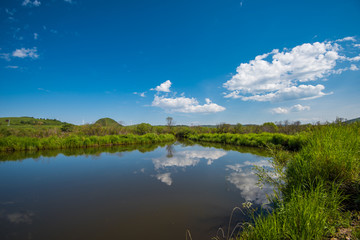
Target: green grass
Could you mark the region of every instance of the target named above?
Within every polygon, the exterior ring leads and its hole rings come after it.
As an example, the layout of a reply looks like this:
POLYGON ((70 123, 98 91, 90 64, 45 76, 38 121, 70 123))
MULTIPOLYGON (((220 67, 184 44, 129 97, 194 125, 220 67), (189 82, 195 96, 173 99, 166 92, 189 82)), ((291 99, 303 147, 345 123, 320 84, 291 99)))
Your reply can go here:
POLYGON ((0 126, 9 126, 7 125, 14 126, 21 126, 28 125, 26 126, 33 125, 42 125, 55 126, 59 126, 65 124, 65 123, 55 119, 47 119, 28 117, 4 117, 0 118, 0 126), (10 125, 9 123, 10 120, 10 125))
POLYGON ((288 150, 295 151, 300 149, 305 144, 306 138, 306 132, 299 134, 293 135, 289 135, 277 133, 271 133, 263 132, 265 133, 254 134, 256 133, 244 134, 233 134, 229 133, 217 134, 189 134, 185 136, 185 140, 186 139, 193 141, 205 142, 218 143, 228 144, 240 146, 261 147, 265 147, 280 146, 288 150))
MULTIPOLYGON (((282 163, 283 171, 280 180, 274 179, 277 184, 280 198, 275 199, 272 212, 267 215, 254 216, 253 223, 247 225, 236 239, 324 239, 334 234, 337 227, 344 225, 349 210, 360 209, 360 124, 332 124, 315 128, 309 135, 301 150, 292 157, 288 162, 282 163)), ((359 233, 354 231, 354 236, 359 233)))
POLYGON ((50 149, 82 148, 90 147, 103 146, 123 145, 140 144, 150 143, 165 142, 175 141, 174 135, 168 134, 162 134, 158 135, 156 134, 150 133, 143 135, 134 135, 130 134, 124 135, 117 135, 95 136, 83 136, 71 135, 63 138, 54 136, 50 137, 41 138, 23 137, 16 137, 12 136, 0 138, 0 151, 16 151, 20 150, 27 151, 32 151, 50 149))
POLYGON ((306 188, 309 184, 313 184, 317 182, 323 182, 327 184, 335 183, 340 185, 340 189, 350 196, 354 200, 352 203, 353 207, 360 208, 359 192, 360 174, 360 124, 352 124, 350 125, 336 125, 322 126, 314 130, 312 135, 308 138, 308 142, 296 156, 288 163, 285 174, 287 182, 283 191, 286 195, 295 187, 306 188))
POLYGON ((279 202, 277 208, 275 208, 271 214, 254 217, 254 222, 251 224, 246 224, 242 231, 236 239, 240 240, 247 239, 267 239, 277 240, 288 239, 324 239, 325 236, 329 236, 335 232, 335 223, 341 219, 340 209, 343 200, 341 195, 336 187, 329 189, 320 184, 315 187, 313 185, 309 190, 305 191, 302 189, 294 189, 289 197, 289 201, 279 202))

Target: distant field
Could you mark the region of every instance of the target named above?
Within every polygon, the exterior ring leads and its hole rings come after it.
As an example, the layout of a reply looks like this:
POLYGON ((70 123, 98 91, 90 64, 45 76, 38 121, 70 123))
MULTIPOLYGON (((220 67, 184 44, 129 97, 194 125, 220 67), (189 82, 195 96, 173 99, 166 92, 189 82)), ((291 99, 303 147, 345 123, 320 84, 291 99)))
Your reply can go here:
POLYGON ((46 119, 30 117, 3 117, 1 118, 0 119, 0 126, 15 126, 19 127, 24 126, 28 127, 29 126, 60 126, 66 123, 55 119, 46 119))

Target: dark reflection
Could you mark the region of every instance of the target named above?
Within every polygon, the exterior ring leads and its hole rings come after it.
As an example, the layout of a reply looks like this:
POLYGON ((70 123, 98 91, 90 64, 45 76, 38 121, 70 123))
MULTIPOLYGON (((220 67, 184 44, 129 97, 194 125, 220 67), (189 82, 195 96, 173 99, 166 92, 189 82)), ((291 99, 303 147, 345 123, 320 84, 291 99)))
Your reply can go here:
MULTIPOLYGON (((123 145, 107 147, 95 147, 83 148, 61 149, 52 150, 30 151, 24 151, 4 152, 0 152, 0 161, 17 161, 26 159, 30 158, 37 159, 41 157, 55 157, 62 153, 65 156, 70 156, 91 155, 98 156, 102 153, 114 153, 129 152, 137 150, 142 153, 154 151, 157 147, 164 147, 167 143, 158 143, 156 144, 145 144, 123 145)), ((172 145, 167 145, 168 151, 172 153, 172 145)))
POLYGON ((236 151, 242 153, 248 153, 264 157, 270 157, 271 153, 266 149, 254 147, 238 146, 227 144, 217 143, 199 142, 195 142, 187 140, 180 140, 182 141, 178 141, 184 146, 193 146, 198 145, 204 147, 214 148, 221 149, 228 151, 236 151))
POLYGON ((166 146, 167 153, 166 157, 168 158, 172 158, 173 157, 174 149, 173 144, 170 144, 166 146))

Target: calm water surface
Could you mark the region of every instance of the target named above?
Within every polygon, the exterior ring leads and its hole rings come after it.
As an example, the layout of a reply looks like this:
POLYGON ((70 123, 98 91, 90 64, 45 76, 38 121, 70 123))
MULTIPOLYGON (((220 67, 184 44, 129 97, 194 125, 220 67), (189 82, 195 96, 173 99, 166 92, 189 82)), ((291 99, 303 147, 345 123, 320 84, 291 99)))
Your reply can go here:
MULTIPOLYGON (((227 225, 230 213, 234 206, 239 206, 246 201, 252 201, 256 207, 266 202, 265 193, 271 193, 271 188, 258 189, 257 179, 252 170, 252 165, 268 166, 266 155, 253 149, 239 148, 235 150, 196 145, 188 145, 177 143, 172 145, 133 146, 127 147, 101 148, 29 153, 0 154, 0 239, 34 239, 38 240, 71 239, 185 239, 185 229, 190 229, 193 239, 209 239, 215 235, 218 227, 227 225)), ((237 216, 240 220, 247 216, 237 216)))

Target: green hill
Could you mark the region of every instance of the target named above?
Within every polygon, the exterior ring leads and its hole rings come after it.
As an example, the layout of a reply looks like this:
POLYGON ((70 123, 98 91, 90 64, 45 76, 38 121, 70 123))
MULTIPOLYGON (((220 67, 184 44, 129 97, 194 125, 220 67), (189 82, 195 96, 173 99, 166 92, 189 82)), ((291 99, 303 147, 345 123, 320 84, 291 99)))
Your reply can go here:
POLYGON ((97 124, 98 124, 102 126, 122 126, 119 123, 114 120, 110 118, 102 118, 98 120, 94 123, 97 124))
POLYGON ((37 118, 31 117, 3 117, 1 118, 0 119, 0 126, 4 126, 8 125, 13 126, 34 125, 41 125, 56 126, 60 126, 64 124, 66 122, 62 122, 58 120, 54 119, 37 118))

